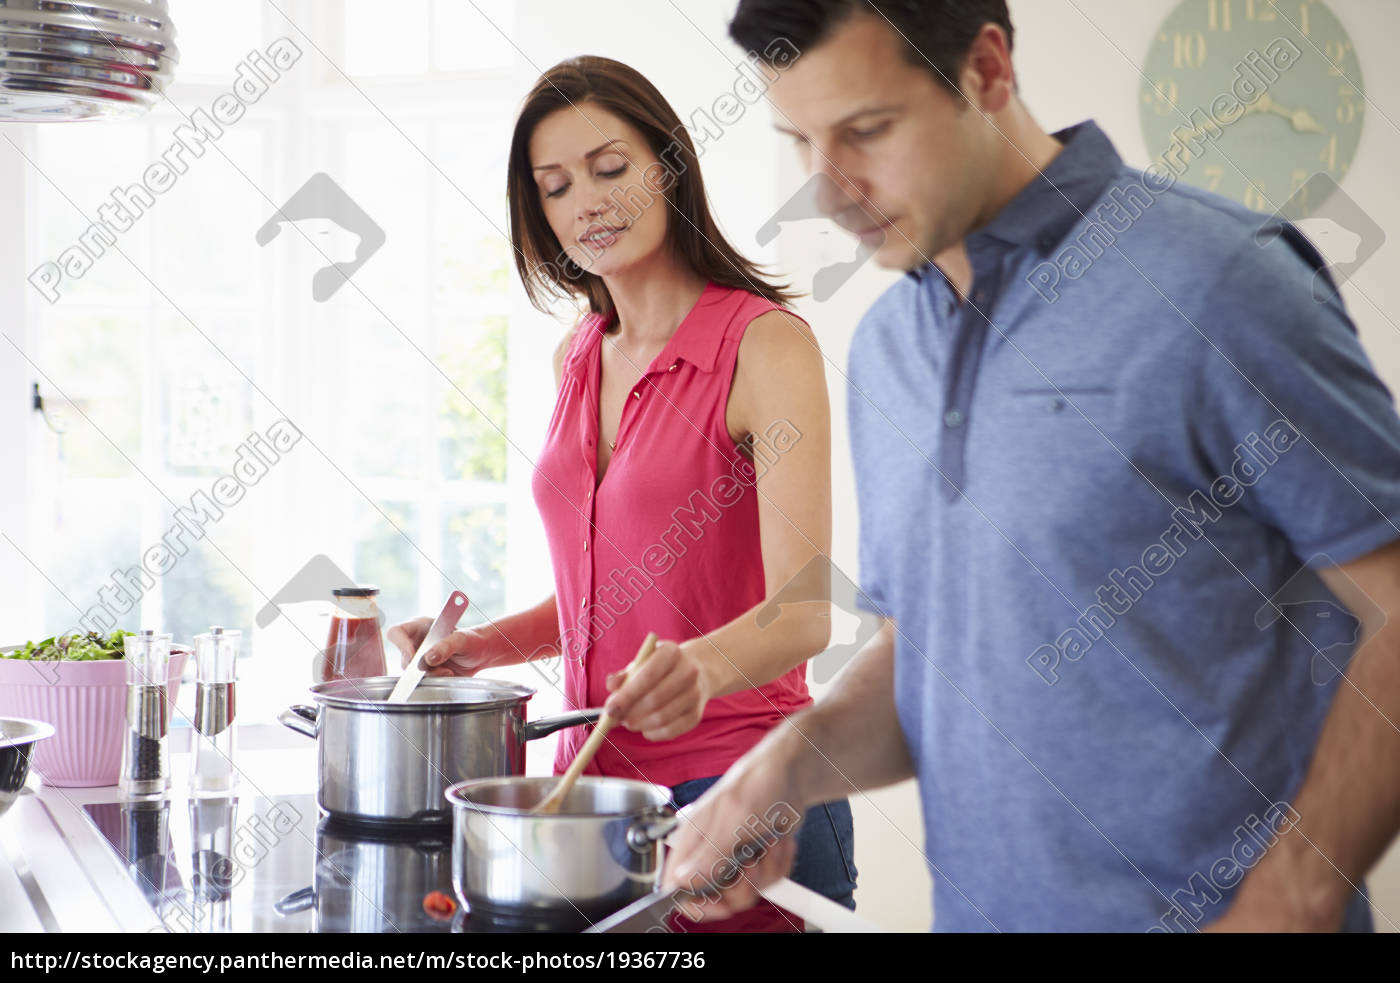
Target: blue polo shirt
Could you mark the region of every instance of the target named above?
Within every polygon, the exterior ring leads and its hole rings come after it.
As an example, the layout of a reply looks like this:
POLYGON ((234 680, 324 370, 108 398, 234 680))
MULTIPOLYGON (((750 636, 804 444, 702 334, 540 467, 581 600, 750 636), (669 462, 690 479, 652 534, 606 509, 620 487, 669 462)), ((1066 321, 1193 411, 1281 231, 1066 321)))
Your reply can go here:
MULTIPOLYGON (((896 707, 919 778, 937 930, 1193 931, 1223 913, 1237 884, 1296 816, 1291 807, 1357 637, 1358 623, 1315 574, 1400 538, 1400 422, 1334 289, 1316 302, 1312 282, 1324 261, 1289 225, 1258 232, 1265 218, 1219 197, 1126 168, 1101 130, 1090 121, 1057 135, 1064 149, 1038 178, 965 244, 975 273, 970 298, 960 303, 938 268, 928 264, 891 287, 862 320, 850 353, 849 415, 859 495, 861 580, 868 608, 896 619, 896 707)), ((1359 884, 1345 926, 1370 929, 1369 906, 1359 884)))

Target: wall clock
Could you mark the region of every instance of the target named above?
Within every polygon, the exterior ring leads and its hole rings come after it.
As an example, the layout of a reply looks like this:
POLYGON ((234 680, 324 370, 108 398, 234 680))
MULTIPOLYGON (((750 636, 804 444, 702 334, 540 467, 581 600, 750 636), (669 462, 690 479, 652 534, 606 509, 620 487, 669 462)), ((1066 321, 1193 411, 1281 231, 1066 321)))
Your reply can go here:
POLYGON ((1359 143, 1365 112, 1361 71, 1354 45, 1339 20, 1321 0, 1181 0, 1154 34, 1144 69, 1139 98, 1140 117, 1149 155, 1185 182, 1229 197, 1259 212, 1283 211, 1295 221, 1315 211, 1350 169, 1359 143), (1308 183, 1318 173, 1332 178, 1308 183))

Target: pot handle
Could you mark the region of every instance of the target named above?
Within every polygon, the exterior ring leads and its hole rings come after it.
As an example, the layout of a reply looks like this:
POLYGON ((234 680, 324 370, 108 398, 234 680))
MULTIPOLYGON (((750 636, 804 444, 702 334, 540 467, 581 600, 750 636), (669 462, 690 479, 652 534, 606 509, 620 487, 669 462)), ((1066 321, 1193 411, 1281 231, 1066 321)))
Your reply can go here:
POLYGON ((662 840, 678 826, 680 821, 676 815, 669 814, 642 819, 633 824, 627 831, 627 842, 632 849, 638 852, 646 852, 658 841, 662 840))
POLYGON ((571 711, 559 714, 547 716, 526 723, 523 730, 523 740, 528 741, 547 736, 565 728, 596 723, 603 713, 601 707, 571 711))
POLYGON ((287 916, 302 912, 312 907, 314 903, 314 887, 305 887, 289 894, 274 903, 274 909, 279 916, 287 916))
POLYGON ((317 707, 306 705, 292 705, 279 713, 277 719, 285 726, 305 736, 315 739, 319 712, 317 707))

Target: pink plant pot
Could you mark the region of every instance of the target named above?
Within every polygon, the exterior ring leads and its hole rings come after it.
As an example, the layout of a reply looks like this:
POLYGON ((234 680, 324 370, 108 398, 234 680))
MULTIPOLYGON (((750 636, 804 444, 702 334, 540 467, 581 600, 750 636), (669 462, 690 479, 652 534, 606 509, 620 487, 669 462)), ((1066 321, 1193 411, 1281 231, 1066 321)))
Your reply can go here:
MULTIPOLYGON (((12 716, 47 722, 56 729, 53 738, 36 743, 31 768, 40 773, 47 785, 63 787, 99 787, 119 784, 126 709, 126 665, 124 660, 82 661, 40 661, 0 658, 0 716, 12 716)), ((169 702, 173 711, 189 649, 175 647, 170 655, 169 702)))

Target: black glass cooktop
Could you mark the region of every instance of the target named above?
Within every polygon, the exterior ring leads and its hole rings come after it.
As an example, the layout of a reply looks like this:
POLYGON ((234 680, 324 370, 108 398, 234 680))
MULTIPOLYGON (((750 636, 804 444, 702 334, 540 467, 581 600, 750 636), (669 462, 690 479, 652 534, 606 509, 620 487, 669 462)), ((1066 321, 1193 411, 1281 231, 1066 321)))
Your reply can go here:
POLYGON ((263 797, 99 803, 83 806, 90 820, 103 835, 166 928, 174 932, 465 932, 575 931, 581 927, 462 911, 428 913, 423 900, 435 890, 456 902, 451 881, 451 826, 426 826, 405 831, 359 828, 319 817, 314 795, 269 800, 263 797))

